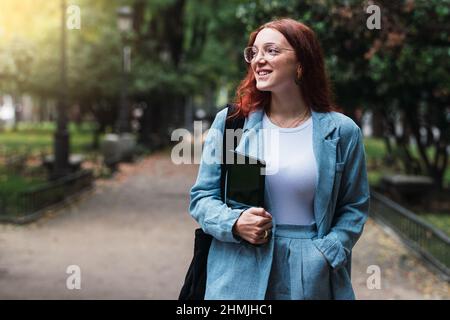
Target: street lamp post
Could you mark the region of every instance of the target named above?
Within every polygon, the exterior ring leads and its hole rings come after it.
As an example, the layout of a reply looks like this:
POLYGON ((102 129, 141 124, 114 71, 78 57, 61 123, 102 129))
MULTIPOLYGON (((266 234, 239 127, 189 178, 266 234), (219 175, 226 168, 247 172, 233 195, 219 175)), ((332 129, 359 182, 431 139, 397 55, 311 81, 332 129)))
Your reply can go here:
POLYGON ((119 116, 117 122, 117 130, 119 134, 130 132, 130 126, 129 111, 127 97, 127 93, 128 75, 131 70, 131 65, 130 61, 131 55, 131 48, 126 42, 127 35, 132 28, 132 12, 131 8, 127 6, 123 6, 117 10, 118 20, 118 28, 121 34, 122 40, 122 68, 120 96, 120 103, 119 116))
POLYGON ((54 162, 53 171, 50 177, 52 179, 60 178, 68 174, 70 170, 69 165, 69 134, 67 128, 67 118, 66 114, 67 110, 67 88, 66 65, 67 60, 66 55, 66 0, 61 0, 62 19, 61 30, 61 51, 60 74, 60 83, 58 104, 57 113, 57 129, 54 135, 54 162))

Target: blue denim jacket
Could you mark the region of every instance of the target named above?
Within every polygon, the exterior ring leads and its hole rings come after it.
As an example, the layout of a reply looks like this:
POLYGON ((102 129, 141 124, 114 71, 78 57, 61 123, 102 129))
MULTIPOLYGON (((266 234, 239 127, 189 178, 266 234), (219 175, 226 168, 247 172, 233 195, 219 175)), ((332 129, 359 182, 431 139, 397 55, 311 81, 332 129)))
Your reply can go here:
MULTIPOLYGON (((318 230, 318 237, 312 241, 329 263, 332 293, 333 299, 355 299, 351 281, 351 250, 360 236, 368 216, 369 206, 369 187, 367 178, 364 149, 361 130, 350 118, 340 113, 334 112, 321 113, 313 111, 313 147, 318 169, 318 181, 314 201, 314 215, 318 230)), ((263 246, 254 246, 232 234, 232 227, 245 208, 241 207, 230 208, 221 200, 220 179, 221 173, 219 160, 222 150, 222 136, 227 110, 223 109, 217 114, 205 141, 197 179, 190 193, 190 214, 199 224, 204 231, 214 237, 208 256, 206 293, 204 299, 264 299, 271 267, 273 248, 273 239, 263 246)), ((263 145, 261 137, 263 110, 259 109, 250 113, 246 118, 241 139, 236 150, 257 158, 263 158, 263 145)))

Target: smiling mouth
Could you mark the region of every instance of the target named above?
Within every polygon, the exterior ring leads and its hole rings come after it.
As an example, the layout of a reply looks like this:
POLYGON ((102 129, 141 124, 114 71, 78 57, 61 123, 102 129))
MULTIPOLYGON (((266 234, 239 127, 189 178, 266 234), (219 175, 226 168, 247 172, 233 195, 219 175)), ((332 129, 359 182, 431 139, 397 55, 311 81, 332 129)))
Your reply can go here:
POLYGON ((273 72, 271 71, 262 71, 257 73, 256 74, 258 78, 266 78, 273 72))

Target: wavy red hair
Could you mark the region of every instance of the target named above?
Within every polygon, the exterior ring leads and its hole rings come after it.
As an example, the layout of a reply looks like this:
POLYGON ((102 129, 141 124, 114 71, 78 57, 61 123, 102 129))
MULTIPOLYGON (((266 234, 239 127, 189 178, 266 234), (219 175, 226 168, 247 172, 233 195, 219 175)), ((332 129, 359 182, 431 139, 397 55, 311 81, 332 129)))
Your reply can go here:
MULTIPOLYGON (((251 33, 248 42, 248 46, 252 46, 259 32, 265 28, 271 28, 276 30, 283 34, 286 39, 294 49, 298 60, 302 67, 302 78, 299 89, 308 107, 317 112, 330 112, 338 109, 333 103, 329 79, 326 73, 322 49, 314 31, 304 24, 295 20, 288 18, 284 18, 266 23, 251 33)), ((249 113, 260 108, 268 108, 270 104, 271 91, 259 91, 256 86, 256 80, 252 69, 249 63, 245 78, 241 81, 236 91, 234 103, 236 106, 236 110, 230 117, 241 116, 248 116, 249 113)))

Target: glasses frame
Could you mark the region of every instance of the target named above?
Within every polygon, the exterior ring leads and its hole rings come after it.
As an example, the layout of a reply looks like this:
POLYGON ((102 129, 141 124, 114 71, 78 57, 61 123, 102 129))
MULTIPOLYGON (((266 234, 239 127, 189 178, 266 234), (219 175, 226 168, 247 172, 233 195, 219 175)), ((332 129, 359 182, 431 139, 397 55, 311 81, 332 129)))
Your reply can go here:
MULTIPOLYGON (((257 57, 260 50, 255 46, 249 46, 245 48, 244 48, 243 52, 244 56, 244 59, 246 63, 251 64, 255 59, 257 57), (249 62, 246 57, 246 51, 249 49, 251 49, 254 48, 256 49, 256 53, 253 59, 249 62)), ((280 47, 275 44, 267 44, 262 47, 263 55, 263 56, 266 60, 272 60, 275 56, 268 54, 269 58, 267 59, 266 58, 266 54, 265 47, 275 46, 278 50, 283 51, 281 50, 290 51, 296 51, 293 49, 280 47)))

